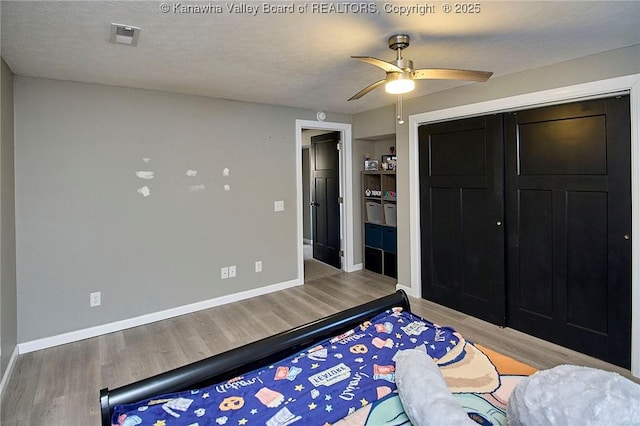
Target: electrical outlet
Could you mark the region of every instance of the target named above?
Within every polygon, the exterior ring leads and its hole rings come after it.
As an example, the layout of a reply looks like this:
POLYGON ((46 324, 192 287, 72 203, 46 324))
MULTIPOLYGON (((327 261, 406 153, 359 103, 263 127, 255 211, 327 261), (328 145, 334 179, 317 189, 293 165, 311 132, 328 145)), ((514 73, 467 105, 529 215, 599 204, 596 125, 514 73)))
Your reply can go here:
POLYGON ((280 211, 284 211, 284 201, 282 200, 278 201, 274 201, 274 211, 278 212, 280 211))
POLYGON ((225 279, 229 278, 229 269, 228 267, 224 267, 222 268, 221 269, 221 279, 225 279))
POLYGON ((255 272, 262 272, 262 261, 256 261, 255 264, 255 272))
POLYGON ((229 266, 229 277, 231 278, 236 277, 236 267, 234 264, 233 266, 229 266))
POLYGON ((96 307, 101 305, 101 292, 95 292, 90 294, 90 307, 96 307))

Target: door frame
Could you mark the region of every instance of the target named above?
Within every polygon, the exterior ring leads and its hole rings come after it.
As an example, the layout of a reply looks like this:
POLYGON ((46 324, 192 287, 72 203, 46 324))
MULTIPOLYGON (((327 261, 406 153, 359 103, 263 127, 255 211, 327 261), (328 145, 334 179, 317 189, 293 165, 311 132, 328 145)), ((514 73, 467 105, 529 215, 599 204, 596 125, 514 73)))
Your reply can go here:
POLYGON ((344 254, 341 268, 346 272, 352 272, 359 269, 354 263, 353 236, 353 175, 352 152, 352 125, 347 123, 315 121, 297 119, 295 125, 296 145, 295 149, 297 198, 296 206, 297 212, 297 238, 298 268, 298 282, 304 283, 303 225, 302 192, 302 129, 312 129, 334 131, 341 131, 342 148, 339 153, 339 193, 343 200, 340 211, 340 247, 344 254))
POLYGON ((415 297, 422 298, 420 262, 421 253, 419 233, 420 229, 418 138, 418 129, 420 125, 455 119, 543 106, 574 101, 607 97, 624 92, 630 94, 631 130, 631 183, 632 217, 631 285, 632 293, 631 307, 632 311, 631 328, 631 373, 636 377, 640 377, 640 74, 625 76, 568 86, 439 110, 411 115, 409 117, 409 186, 411 283, 410 294, 415 297))

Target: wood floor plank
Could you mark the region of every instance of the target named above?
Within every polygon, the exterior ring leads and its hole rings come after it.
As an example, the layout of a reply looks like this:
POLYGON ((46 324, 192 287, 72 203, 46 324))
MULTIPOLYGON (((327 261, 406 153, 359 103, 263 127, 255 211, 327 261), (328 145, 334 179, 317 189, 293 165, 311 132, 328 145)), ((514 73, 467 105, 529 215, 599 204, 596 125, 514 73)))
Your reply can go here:
POLYGON ((33 405, 31 416, 31 420, 32 424, 53 424, 58 425, 77 424, 74 422, 81 422, 89 420, 87 413, 82 412, 74 413, 72 403, 77 401, 71 401, 68 394, 57 395, 53 393, 48 399, 39 401, 33 405), (38 423, 46 420, 47 423, 38 423))
POLYGON ((321 262, 314 259, 305 259, 304 264, 305 280, 310 281, 322 278, 336 274, 341 273, 341 270, 325 264, 321 262))
POLYGON ((69 367, 69 358, 71 354, 69 350, 69 345, 63 345, 57 347, 51 348, 51 353, 46 356, 43 362, 38 381, 41 385, 36 388, 34 399, 34 404, 38 405, 43 402, 49 401, 54 396, 66 394, 67 388, 66 378, 64 373, 68 371, 69 367))
POLYGON ((38 379, 42 366, 42 362, 45 356, 44 351, 29 353, 18 357, 11 379, 7 383, 3 392, 0 424, 28 425, 30 421, 30 410, 23 410, 26 408, 33 406, 34 402, 34 395, 39 384, 38 379), (16 409, 23 406, 22 410, 16 409), (21 380, 15 380, 17 376, 21 380))
MULTIPOLYGON (((275 333, 286 330, 396 291, 395 280, 366 271, 351 273, 342 272, 307 281, 304 285, 170 319, 20 356, 3 394, 0 422, 3 426, 78 425, 99 425, 99 389, 103 387, 114 388, 233 348, 275 333)), ((466 338, 538 368, 548 368, 564 363, 585 365, 618 372, 627 377, 632 377, 629 371, 507 328, 502 328, 425 300, 410 298, 413 311, 431 321, 456 328, 466 338)))

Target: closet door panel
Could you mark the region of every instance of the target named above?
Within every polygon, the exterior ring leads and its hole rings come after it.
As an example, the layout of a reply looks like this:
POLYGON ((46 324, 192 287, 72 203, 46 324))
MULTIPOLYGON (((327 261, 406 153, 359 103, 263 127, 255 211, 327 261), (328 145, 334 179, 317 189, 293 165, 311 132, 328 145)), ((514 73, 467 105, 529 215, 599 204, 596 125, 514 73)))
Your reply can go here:
POLYGON ((422 290, 425 298, 500 325, 504 324, 505 314, 504 260, 504 221, 502 115, 497 115, 422 126, 419 130, 421 212, 422 290))
POLYGON ((583 192, 569 191, 567 195, 567 299, 571 301, 567 305, 567 324, 574 327, 578 327, 590 330, 596 333, 606 333, 608 328, 608 315, 607 304, 601 302, 609 300, 608 277, 607 207, 608 201, 607 193, 597 192, 583 192))
POLYGON ((519 330, 628 368, 630 364, 630 243, 627 237, 631 231, 630 186, 630 117, 628 96, 541 108, 505 114, 506 156, 507 251, 508 325, 519 330))
POLYGON ((568 118, 558 120, 529 123, 519 125, 519 174, 524 176, 529 175, 606 175, 607 171, 606 140, 606 122, 604 116, 568 118))
POLYGON ((484 129, 476 129, 474 130, 465 130, 453 133, 433 134, 430 143, 430 176, 484 176, 486 165, 485 155, 486 147, 484 141, 484 129))
POLYGON ((458 266, 460 262, 459 251, 456 243, 459 239, 457 223, 459 196, 458 191, 447 188, 431 188, 431 219, 429 230, 432 236, 430 245, 431 249, 431 274, 430 279, 433 285, 440 288, 444 292, 460 289, 460 270, 458 266))
POLYGON ((489 228, 485 225, 491 222, 491 217, 487 217, 490 210, 487 205, 490 199, 487 195, 485 189, 467 188, 461 190, 461 225, 464 230, 462 234, 462 251, 463 255, 461 273, 463 277, 462 281, 461 293, 470 298, 477 299, 479 303, 488 303, 491 297, 491 287, 474 278, 491 276, 487 269, 491 262, 491 253, 485 250, 490 241, 489 228))
POLYGON ((541 190, 519 190, 518 195, 518 216, 519 250, 517 254, 518 274, 516 278, 520 281, 518 288, 518 303, 521 308, 531 314, 548 319, 552 318, 553 296, 553 239, 552 192, 541 190))

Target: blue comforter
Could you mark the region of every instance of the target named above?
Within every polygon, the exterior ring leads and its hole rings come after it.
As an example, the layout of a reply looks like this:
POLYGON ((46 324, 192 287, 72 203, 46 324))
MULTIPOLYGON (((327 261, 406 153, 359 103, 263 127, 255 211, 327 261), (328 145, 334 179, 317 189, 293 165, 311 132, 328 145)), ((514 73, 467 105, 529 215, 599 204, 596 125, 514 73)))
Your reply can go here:
POLYGON ((111 423, 120 426, 149 425, 154 426, 187 425, 191 426, 218 425, 254 425, 283 426, 295 423, 303 425, 325 425, 334 423, 359 409, 388 395, 396 390, 394 357, 398 350, 413 348, 423 345, 432 357, 439 359, 459 343, 453 329, 437 326, 417 316, 395 309, 381 314, 344 334, 327 340, 316 346, 269 366, 219 384, 200 389, 160 396, 132 404, 116 406, 111 423))

